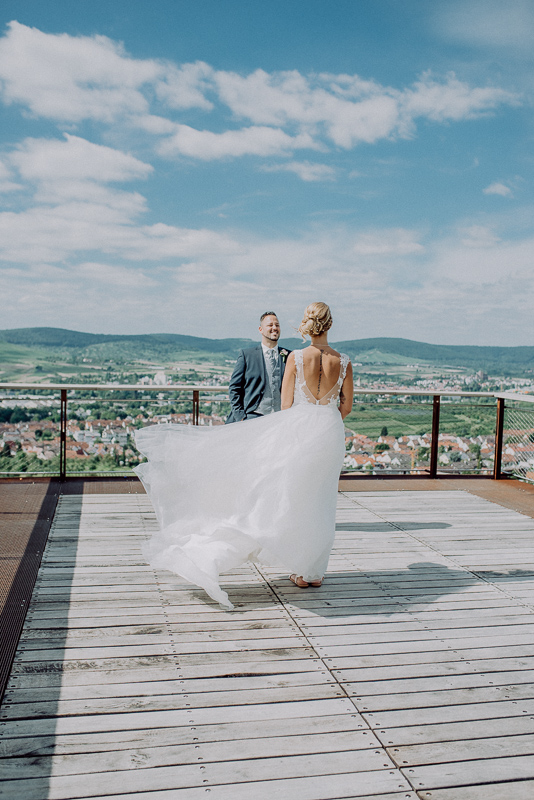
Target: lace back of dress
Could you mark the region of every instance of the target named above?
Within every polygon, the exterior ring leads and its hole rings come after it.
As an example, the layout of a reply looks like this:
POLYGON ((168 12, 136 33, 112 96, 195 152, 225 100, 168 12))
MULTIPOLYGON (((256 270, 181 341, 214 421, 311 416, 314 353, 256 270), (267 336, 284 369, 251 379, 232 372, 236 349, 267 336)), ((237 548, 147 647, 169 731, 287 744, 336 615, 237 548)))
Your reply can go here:
POLYGON ((306 383, 304 375, 303 353, 302 349, 295 352, 296 375, 294 399, 294 403, 305 402, 316 405, 332 405, 337 404, 346 373, 349 357, 344 354, 340 354, 340 371, 338 380, 330 390, 324 395, 318 399, 313 395, 306 383))

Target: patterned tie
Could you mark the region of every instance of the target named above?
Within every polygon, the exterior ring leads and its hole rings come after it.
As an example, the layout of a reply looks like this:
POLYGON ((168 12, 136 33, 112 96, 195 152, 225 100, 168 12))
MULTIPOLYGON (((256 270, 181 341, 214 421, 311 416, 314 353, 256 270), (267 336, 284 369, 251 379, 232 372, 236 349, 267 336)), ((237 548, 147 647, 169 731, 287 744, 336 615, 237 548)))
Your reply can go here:
POLYGON ((268 360, 269 380, 271 388, 273 406, 273 410, 276 411, 280 410, 280 388, 277 380, 275 382, 275 369, 276 365, 274 348, 268 350, 268 360))

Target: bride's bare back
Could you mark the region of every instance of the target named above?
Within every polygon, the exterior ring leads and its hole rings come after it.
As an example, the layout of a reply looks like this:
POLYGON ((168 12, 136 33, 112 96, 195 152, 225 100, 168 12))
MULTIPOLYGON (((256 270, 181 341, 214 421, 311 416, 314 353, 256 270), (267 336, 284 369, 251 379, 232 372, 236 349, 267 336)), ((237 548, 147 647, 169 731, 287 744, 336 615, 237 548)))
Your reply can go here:
POLYGON ((348 357, 342 355, 325 343, 313 344, 301 351, 294 352, 289 356, 284 376, 284 380, 282 388, 282 408, 289 408, 293 403, 296 382, 304 399, 308 402, 319 405, 337 404, 339 399, 339 408, 343 418, 351 411, 353 386, 352 369, 348 357))
POLYGON ((330 395, 332 389, 337 386, 341 370, 341 355, 329 346, 320 348, 313 346, 309 346, 302 353, 305 385, 315 401, 320 401, 330 395))

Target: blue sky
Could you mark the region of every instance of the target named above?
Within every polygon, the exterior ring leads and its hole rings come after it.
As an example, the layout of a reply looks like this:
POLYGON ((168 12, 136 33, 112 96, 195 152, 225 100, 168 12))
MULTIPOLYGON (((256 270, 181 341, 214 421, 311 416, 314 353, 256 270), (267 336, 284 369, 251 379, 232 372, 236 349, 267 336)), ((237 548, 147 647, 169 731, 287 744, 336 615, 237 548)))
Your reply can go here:
POLYGON ((525 345, 534 343, 533 80, 534 4, 529 0, 442 0, 290 0, 255 3, 245 0, 66 1, 4 0, 0 9, 0 261, 2 328, 47 325, 97 332, 174 332, 208 337, 255 336, 260 312, 277 309, 286 337, 299 322, 305 304, 320 299, 330 303, 335 317, 334 340, 391 335, 436 343, 525 345))

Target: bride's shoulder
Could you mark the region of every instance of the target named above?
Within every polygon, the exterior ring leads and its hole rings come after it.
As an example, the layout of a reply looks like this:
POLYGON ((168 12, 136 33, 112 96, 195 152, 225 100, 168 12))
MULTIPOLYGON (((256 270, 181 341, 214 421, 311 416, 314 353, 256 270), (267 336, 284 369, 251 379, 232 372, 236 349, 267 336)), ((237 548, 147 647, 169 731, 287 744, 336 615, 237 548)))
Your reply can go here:
POLYGON ((296 362, 295 351, 291 351, 286 355, 282 354, 282 358, 284 359, 286 367, 286 372, 288 369, 293 370, 296 366, 296 362))
POLYGON ((341 359, 343 356, 343 354, 339 352, 332 348, 330 348, 330 355, 334 356, 333 357, 341 359))

